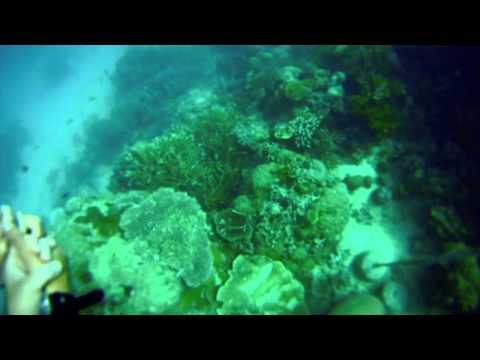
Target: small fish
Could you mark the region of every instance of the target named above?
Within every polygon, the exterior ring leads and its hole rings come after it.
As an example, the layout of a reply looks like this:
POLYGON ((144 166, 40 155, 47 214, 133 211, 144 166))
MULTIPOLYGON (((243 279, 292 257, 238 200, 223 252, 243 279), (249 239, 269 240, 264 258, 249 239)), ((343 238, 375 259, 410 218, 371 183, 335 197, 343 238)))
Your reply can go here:
POLYGON ((38 150, 40 147, 40 145, 35 145, 34 150, 38 150))
POLYGON ((21 171, 25 173, 28 172, 29 168, 28 166, 24 165, 21 166, 21 171))
POLYGON ((90 96, 88 99, 88 101, 92 102, 96 100, 96 96, 90 96))
POLYGON ((68 192, 64 192, 66 193, 63 193, 61 197, 63 200, 67 199, 70 195, 70 193, 68 192))
POLYGON ((73 118, 69 118, 66 123, 68 125, 72 124, 74 121, 74 119, 73 118))

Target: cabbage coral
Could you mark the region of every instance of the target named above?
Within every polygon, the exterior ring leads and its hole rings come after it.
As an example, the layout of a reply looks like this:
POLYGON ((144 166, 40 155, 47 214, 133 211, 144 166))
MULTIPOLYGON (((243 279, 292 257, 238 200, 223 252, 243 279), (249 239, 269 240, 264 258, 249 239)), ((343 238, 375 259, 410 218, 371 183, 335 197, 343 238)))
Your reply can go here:
POLYGON ((265 315, 284 314, 296 314, 305 312, 304 293, 304 289, 302 285, 284 266, 280 261, 273 261, 264 256, 238 256, 233 263, 233 267, 228 280, 218 291, 217 300, 222 304, 218 311, 221 314, 265 315))

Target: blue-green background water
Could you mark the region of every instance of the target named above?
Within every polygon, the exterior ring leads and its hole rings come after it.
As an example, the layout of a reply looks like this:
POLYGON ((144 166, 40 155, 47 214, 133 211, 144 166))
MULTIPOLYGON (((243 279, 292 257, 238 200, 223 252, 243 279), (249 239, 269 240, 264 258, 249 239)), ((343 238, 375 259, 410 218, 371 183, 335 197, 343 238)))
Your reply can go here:
POLYGON ((480 276, 477 254, 478 117, 480 113, 476 97, 478 48, 472 47, 336 45, 298 46, 168 46, 0 46, 1 201, 23 211, 39 214, 68 256, 73 290, 79 294, 98 287, 106 291, 106 302, 86 312, 103 314, 398 314, 477 313, 479 304, 480 276))

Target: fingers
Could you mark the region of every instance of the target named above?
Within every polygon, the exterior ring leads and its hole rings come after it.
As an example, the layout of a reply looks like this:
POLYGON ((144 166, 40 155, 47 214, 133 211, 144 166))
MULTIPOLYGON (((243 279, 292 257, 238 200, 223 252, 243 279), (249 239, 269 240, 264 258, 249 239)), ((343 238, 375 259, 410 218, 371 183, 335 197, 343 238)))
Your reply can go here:
POLYGON ((32 272, 26 283, 26 285, 30 291, 35 291, 40 290, 51 280, 58 276, 62 271, 62 263, 59 261, 53 261, 39 267, 32 272))
POLYGON ((38 253, 40 249, 39 249, 37 241, 42 237, 42 231, 39 217, 33 215, 25 214, 21 212, 17 212, 16 216, 18 224, 18 228, 21 233, 25 235, 24 240, 28 246, 33 252, 38 253))
POLYGON ((30 274, 25 277, 25 275, 17 276, 17 279, 6 277, 6 288, 8 311, 9 314, 35 315, 39 314, 42 291, 47 284, 62 272, 62 264, 58 261, 53 261, 37 268, 30 274))
POLYGON ((1 225, 4 232, 8 232, 15 228, 15 222, 12 209, 8 206, 3 204, 0 208, 1 220, 1 225))
POLYGON ((7 253, 8 248, 8 244, 6 240, 0 237, 0 268, 3 264, 4 260, 7 253))
POLYGON ((12 209, 8 206, 3 205, 0 209, 1 221, 2 227, 5 233, 5 237, 17 248, 19 256, 21 257, 24 262, 30 263, 29 259, 33 256, 37 257, 43 262, 47 262, 51 260, 52 256, 52 250, 56 245, 55 240, 50 238, 42 238, 42 231, 40 218, 36 216, 17 212, 15 220, 12 209), (18 221, 18 229, 14 222, 18 221))
POLYGON ((40 238, 37 243, 39 249, 38 254, 40 258, 43 262, 47 262, 51 260, 52 256, 52 250, 56 245, 56 244, 55 240, 51 238, 46 237, 44 238, 40 238))

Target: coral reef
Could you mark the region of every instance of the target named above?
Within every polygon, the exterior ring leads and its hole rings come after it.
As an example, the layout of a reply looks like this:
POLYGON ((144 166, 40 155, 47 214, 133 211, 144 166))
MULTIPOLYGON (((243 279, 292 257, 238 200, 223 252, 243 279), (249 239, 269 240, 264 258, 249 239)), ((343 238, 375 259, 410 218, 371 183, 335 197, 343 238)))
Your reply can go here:
MULTIPOLYGON (((435 144, 432 139, 407 141, 403 136, 416 127, 410 112, 413 101, 392 46, 369 45, 254 46, 233 47, 151 46, 132 47, 119 62, 111 78, 115 94, 109 116, 91 118, 84 124, 77 161, 69 164, 64 185, 51 173, 52 185, 63 188, 109 173, 109 192, 98 196, 74 197, 67 202, 51 231, 69 255, 73 286, 79 293, 101 286, 106 292, 106 303, 91 309, 92 313, 123 314, 288 314, 309 313, 358 314, 403 313, 411 302, 401 281, 389 278, 359 279, 352 269, 352 255, 342 244, 351 221, 366 229, 385 228, 397 210, 427 227, 420 242, 436 250, 446 245, 449 251, 464 251, 475 242, 475 204, 467 204, 469 166, 464 155, 452 145, 435 144), (339 176, 338 165, 359 166, 366 160, 373 171, 339 176), (456 176, 449 173, 452 168, 459 169, 456 176)), ((457 313, 478 310, 478 264, 473 256, 449 265, 438 277, 446 288, 436 305, 457 313)), ((412 239, 405 237, 398 246, 408 248, 412 239)))

